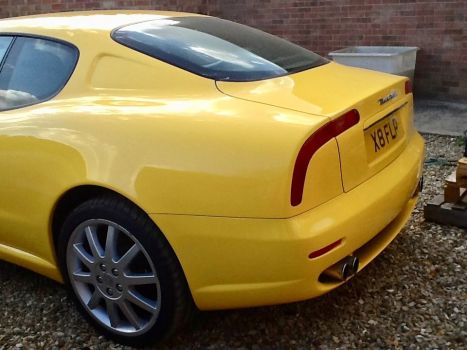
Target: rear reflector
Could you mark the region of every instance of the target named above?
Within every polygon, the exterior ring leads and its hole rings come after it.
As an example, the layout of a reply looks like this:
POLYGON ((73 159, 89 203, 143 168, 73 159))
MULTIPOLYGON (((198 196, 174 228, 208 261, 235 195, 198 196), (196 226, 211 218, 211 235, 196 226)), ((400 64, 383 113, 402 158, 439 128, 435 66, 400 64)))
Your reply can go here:
POLYGON ((409 80, 408 79, 405 83, 405 94, 408 94, 413 92, 413 86, 411 81, 409 80))
POLYGON ((324 125, 309 137, 305 142, 301 148, 296 159, 293 174, 291 188, 291 205, 296 206, 300 204, 302 200, 303 192, 308 165, 315 153, 327 142, 358 123, 360 118, 357 110, 353 109, 340 117, 324 125))
POLYGON ((323 255, 328 252, 340 245, 342 243, 342 239, 339 239, 339 240, 331 244, 309 254, 309 258, 312 259, 316 258, 323 255))

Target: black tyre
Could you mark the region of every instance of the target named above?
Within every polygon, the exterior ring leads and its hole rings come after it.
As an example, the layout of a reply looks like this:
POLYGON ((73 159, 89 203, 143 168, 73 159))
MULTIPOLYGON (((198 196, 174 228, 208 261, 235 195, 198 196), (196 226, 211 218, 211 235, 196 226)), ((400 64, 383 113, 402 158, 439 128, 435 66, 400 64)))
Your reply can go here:
POLYGON ((135 346, 141 346, 162 341, 183 325, 192 313, 193 304, 182 269, 173 251, 164 236, 153 222, 143 211, 124 199, 115 196, 108 196, 90 200, 82 204, 72 211, 62 226, 57 245, 57 251, 62 274, 81 313, 104 335, 120 343, 135 346))

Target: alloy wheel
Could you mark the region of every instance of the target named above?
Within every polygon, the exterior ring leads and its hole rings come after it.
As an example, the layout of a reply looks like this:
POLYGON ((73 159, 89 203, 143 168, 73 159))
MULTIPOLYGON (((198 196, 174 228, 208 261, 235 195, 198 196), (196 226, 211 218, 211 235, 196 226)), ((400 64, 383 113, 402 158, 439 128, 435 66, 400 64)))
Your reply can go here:
POLYGON ((129 336, 136 336, 145 332, 153 326, 157 319, 160 311, 161 292, 160 283, 153 263, 149 255, 141 243, 127 230, 114 222, 102 219, 92 219, 79 224, 72 233, 68 242, 66 255, 68 276, 73 290, 86 311, 97 321, 113 333, 129 336))

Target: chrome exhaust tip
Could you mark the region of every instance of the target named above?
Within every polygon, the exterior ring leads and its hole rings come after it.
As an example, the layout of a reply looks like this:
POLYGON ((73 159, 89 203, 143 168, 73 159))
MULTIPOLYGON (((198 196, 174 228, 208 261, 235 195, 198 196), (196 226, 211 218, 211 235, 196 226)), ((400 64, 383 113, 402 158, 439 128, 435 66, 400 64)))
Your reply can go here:
POLYGON ((332 266, 327 269, 323 272, 325 275, 339 281, 344 281, 356 274, 358 271, 359 265, 359 261, 358 257, 354 256, 348 256, 332 266))
POLYGON ((359 265, 359 261, 358 257, 354 256, 350 256, 349 258, 348 256, 350 269, 350 273, 349 277, 355 275, 358 271, 359 265))

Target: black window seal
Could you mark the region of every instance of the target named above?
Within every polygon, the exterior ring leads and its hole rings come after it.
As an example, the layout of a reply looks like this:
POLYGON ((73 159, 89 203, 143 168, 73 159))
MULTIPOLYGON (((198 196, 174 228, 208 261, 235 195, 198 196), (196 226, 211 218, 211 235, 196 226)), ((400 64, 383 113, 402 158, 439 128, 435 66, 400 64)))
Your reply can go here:
POLYGON ((57 38, 48 36, 29 33, 13 32, 0 32, 0 37, 5 36, 13 36, 14 38, 4 58, 0 67, 0 75, 7 58, 15 43, 17 38, 21 37, 35 39, 40 39, 44 40, 58 43, 69 47, 73 49, 76 54, 76 58, 72 69, 71 70, 69 75, 57 92, 50 96, 49 98, 36 102, 4 109, 0 109, 0 113, 19 109, 29 107, 34 105, 38 105, 51 100, 57 96, 66 86, 73 75, 75 71, 79 61, 80 57, 80 51, 76 45, 67 41, 57 38))
MULTIPOLYGON (((148 20, 140 21, 124 24, 119 26, 115 28, 110 32, 110 36, 112 40, 116 43, 125 47, 131 50, 142 54, 153 59, 163 62, 171 66, 204 78, 211 80, 215 82, 257 82, 289 76, 295 74, 305 71, 310 69, 310 67, 305 67, 302 69, 298 69, 292 72, 286 72, 282 74, 271 77, 266 77, 257 79, 245 80, 234 80, 236 79, 228 80, 216 79, 212 77, 208 76, 174 63, 159 57, 155 57, 141 50, 132 47, 121 42, 116 40, 114 37, 115 32, 126 27, 143 23, 148 22, 156 21, 159 19, 152 19, 148 20)), ((197 16, 182 16, 180 17, 169 17, 163 19, 172 19, 187 17, 199 17, 197 16)), ((314 67, 315 68, 330 63, 327 61, 322 64, 314 67)), ((203 17, 211 17, 209 16, 200 16, 203 17)), ((217 18, 216 16, 211 18, 217 18)))
POLYGON ((16 40, 16 36, 10 35, 0 35, 0 37, 9 37, 12 39, 1 61, 0 62, 0 75, 6 61, 9 54, 16 40))

